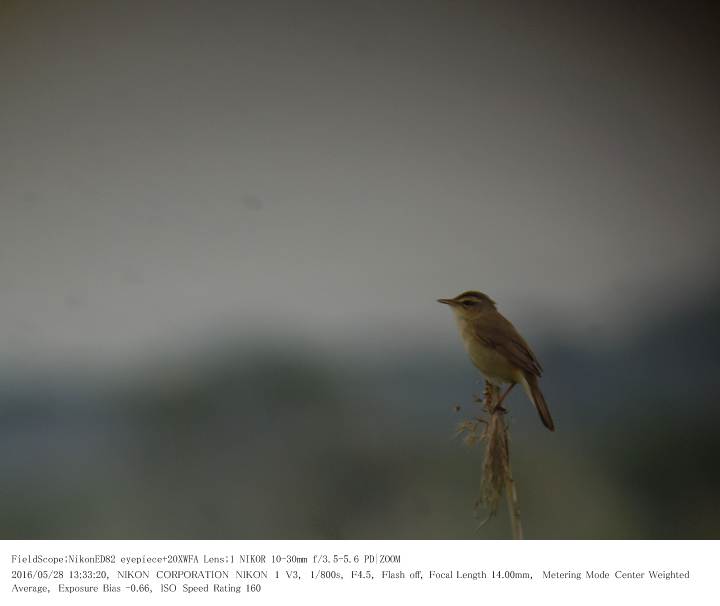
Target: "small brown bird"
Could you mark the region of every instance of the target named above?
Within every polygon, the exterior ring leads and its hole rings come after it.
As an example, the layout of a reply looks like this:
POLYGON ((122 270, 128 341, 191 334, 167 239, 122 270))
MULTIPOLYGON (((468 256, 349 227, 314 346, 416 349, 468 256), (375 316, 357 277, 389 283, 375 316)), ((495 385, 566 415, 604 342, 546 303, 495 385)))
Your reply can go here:
POLYGON ((458 326, 467 351, 473 363, 481 372, 487 381, 498 388, 504 384, 510 384, 498 403, 498 407, 515 385, 520 383, 535 406, 543 423, 549 430, 554 431, 554 424, 544 397, 539 387, 538 380, 542 373, 542 367, 529 346, 510 321, 505 318, 497 309, 495 302, 486 295, 476 291, 467 291, 451 299, 439 299, 438 301, 449 306, 453 309, 458 326))

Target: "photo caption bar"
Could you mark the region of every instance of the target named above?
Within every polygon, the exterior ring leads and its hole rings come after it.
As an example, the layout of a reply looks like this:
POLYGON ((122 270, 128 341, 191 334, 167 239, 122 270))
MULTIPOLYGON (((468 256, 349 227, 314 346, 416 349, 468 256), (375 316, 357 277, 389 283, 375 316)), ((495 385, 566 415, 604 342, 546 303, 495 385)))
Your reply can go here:
POLYGON ((556 603, 570 603, 581 598, 586 603, 601 602, 613 597, 651 599, 661 604, 706 594, 713 589, 711 561, 717 549, 716 541, 639 541, 635 542, 531 541, 523 543, 504 541, 3 541, 1 548, 3 567, 0 595, 3 604, 55 603, 57 598, 105 604, 153 599, 162 602, 225 603, 230 595, 263 604, 291 598, 302 603, 337 600, 358 604, 369 599, 434 595, 436 599, 461 598, 478 591, 486 599, 552 596, 556 603))

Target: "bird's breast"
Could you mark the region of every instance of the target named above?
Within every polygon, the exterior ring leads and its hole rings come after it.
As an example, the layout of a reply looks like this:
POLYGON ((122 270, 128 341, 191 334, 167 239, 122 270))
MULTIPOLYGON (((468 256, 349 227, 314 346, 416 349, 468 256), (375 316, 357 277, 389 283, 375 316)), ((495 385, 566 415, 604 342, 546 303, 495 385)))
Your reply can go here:
POLYGON ((481 340, 476 337, 468 326, 460 326, 461 332, 465 347, 472 362, 477 367, 487 380, 494 384, 499 385, 503 383, 517 382, 517 369, 500 353, 494 348, 488 346, 481 340))

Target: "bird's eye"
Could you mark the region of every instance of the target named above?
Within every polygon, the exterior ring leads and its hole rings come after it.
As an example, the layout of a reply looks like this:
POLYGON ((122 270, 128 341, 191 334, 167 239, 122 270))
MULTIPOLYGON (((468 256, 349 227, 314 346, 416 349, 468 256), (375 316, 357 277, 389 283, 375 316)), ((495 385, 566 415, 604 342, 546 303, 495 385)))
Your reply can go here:
POLYGON ((473 303, 475 302, 466 300, 462 302, 462 305, 467 308, 471 307, 475 304, 473 303))

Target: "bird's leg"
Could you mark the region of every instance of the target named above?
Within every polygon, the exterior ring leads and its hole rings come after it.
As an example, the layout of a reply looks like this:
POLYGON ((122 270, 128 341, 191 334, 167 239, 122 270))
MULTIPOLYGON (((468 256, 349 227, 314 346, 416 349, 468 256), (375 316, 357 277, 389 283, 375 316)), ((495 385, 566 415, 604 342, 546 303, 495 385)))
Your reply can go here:
POLYGON ((501 407, 502 403, 507 396, 517 383, 512 382, 500 398, 495 407, 495 410, 498 410, 502 412, 506 412, 504 408, 501 407))

